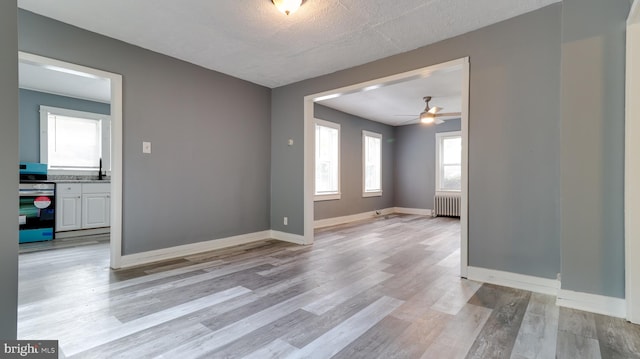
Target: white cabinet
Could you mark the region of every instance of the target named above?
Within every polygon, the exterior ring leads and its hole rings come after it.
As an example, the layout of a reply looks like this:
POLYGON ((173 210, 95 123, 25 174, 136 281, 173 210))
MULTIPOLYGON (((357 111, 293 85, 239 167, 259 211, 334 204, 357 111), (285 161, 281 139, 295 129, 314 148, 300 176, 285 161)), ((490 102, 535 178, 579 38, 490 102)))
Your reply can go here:
POLYGON ((84 229, 106 227, 110 226, 110 184, 106 183, 86 183, 82 185, 82 228, 84 229))
POLYGON ((110 208, 110 201, 109 194, 103 193, 99 194, 82 194, 82 228, 89 228, 108 227, 110 224, 109 218, 110 208))
POLYGON ((56 209, 57 215, 56 232, 83 229, 88 229, 106 227, 110 226, 110 183, 85 183, 81 184, 75 183, 63 183, 58 185, 58 199, 56 209))
POLYGON ((57 185, 56 224, 56 232, 81 229, 81 223, 82 189, 80 184, 74 184, 63 183, 57 185))

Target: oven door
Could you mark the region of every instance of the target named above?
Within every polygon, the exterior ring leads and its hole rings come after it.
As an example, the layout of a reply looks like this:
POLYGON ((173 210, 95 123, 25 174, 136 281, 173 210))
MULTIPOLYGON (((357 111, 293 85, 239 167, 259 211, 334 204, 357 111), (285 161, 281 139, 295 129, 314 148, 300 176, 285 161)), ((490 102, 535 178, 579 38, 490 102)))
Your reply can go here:
POLYGON ((55 220, 55 183, 20 183, 19 194, 19 243, 51 240, 54 238, 55 220))

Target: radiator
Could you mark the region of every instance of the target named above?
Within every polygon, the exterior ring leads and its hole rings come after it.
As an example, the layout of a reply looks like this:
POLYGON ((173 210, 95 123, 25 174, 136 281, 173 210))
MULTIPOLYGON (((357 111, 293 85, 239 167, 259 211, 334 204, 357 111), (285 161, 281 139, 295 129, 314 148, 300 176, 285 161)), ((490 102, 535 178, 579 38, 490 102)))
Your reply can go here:
POLYGON ((460 217, 461 207, 461 203, 460 194, 436 194, 434 197, 434 216, 439 216, 460 217))

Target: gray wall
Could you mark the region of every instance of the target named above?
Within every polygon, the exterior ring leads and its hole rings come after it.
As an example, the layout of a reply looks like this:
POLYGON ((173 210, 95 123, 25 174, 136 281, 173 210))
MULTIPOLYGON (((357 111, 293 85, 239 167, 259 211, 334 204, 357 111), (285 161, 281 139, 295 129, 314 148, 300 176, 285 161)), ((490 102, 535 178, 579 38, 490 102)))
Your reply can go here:
POLYGON ((110 114, 110 105, 108 104, 63 96, 24 89, 19 89, 20 122, 19 126, 20 134, 20 161, 29 162, 40 162, 40 105, 43 105, 80 111, 104 114, 110 114))
POLYGON ((18 224, 15 217, 18 212, 18 135, 19 131, 18 118, 18 76, 17 53, 17 20, 16 16, 17 4, 16 0, 0 1, 0 68, 0 108, 2 109, 0 139, 0 203, 4 204, 0 208, 0 289, 0 339, 15 339, 17 326, 18 230, 18 224))
POLYGON ((123 255, 265 230, 269 229, 270 187, 270 89, 206 69, 24 11, 19 10, 19 50, 120 74, 123 78, 124 154, 123 255), (142 155, 142 141, 151 141, 153 154, 142 155))
POLYGON ((629 10, 629 2, 625 0, 564 0, 562 19, 562 259, 562 288, 577 291, 624 298, 624 229, 623 225, 624 125, 625 53, 625 23, 629 10))
POLYGON ((372 121, 320 105, 315 103, 314 110, 314 117, 341 124, 340 137, 340 166, 341 200, 319 201, 314 203, 314 219, 321 219, 337 217, 373 211, 394 206, 394 127, 372 121), (382 160, 382 187, 383 192, 381 197, 362 197, 362 134, 363 130, 379 133, 383 135, 382 160))
POLYGON ((435 153, 436 149, 435 134, 442 132, 459 131, 461 127, 460 119, 452 119, 438 125, 427 126, 418 124, 396 127, 395 186, 395 207, 426 209, 433 209, 433 198, 435 194, 435 187, 436 159, 435 153))
POLYGON ((466 56, 470 57, 470 97, 469 240, 470 265, 554 279, 560 270, 560 158, 560 38, 561 4, 555 4, 539 10, 472 32, 425 47, 346 70, 274 89, 272 97, 272 190, 271 229, 303 235, 303 172, 304 162, 303 139, 304 119, 303 102, 304 96, 427 66, 466 56), (282 225, 282 216, 289 216, 290 223, 288 227, 282 225), (287 138, 293 138, 298 145, 287 147, 287 138))

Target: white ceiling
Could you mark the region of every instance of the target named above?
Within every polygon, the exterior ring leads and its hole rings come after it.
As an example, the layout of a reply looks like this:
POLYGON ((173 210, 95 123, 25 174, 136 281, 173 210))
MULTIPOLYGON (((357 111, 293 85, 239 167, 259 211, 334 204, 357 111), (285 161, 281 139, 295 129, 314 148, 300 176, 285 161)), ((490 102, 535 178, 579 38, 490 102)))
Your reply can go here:
POLYGON ((39 64, 30 63, 22 61, 19 64, 19 87, 25 89, 33 90, 60 95, 106 103, 110 103, 110 80, 103 78, 95 77, 88 74, 76 73, 70 73, 67 69, 46 67, 39 64))
MULTIPOLYGON (((441 113, 461 112, 462 70, 459 65, 453 68, 437 70, 427 77, 416 79, 381 87, 356 92, 320 101, 318 103, 353 115, 394 126, 406 125, 418 122, 418 116, 425 108, 424 96, 432 96, 430 107, 437 106, 442 108, 441 113)), ((457 115, 440 117, 443 120, 461 117, 457 115)))
POLYGON ((230 75, 272 88, 348 68, 407 51, 458 35, 540 8, 561 0, 314 0, 306 0, 297 12, 289 16, 279 13, 269 0, 120 0, 98 1, 76 0, 18 0, 19 7, 45 16, 230 75))

